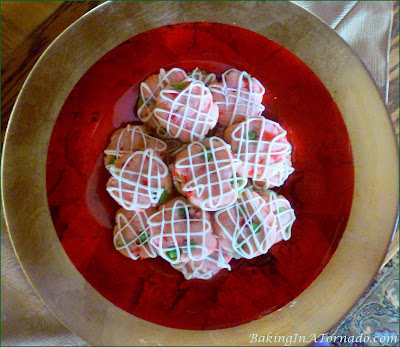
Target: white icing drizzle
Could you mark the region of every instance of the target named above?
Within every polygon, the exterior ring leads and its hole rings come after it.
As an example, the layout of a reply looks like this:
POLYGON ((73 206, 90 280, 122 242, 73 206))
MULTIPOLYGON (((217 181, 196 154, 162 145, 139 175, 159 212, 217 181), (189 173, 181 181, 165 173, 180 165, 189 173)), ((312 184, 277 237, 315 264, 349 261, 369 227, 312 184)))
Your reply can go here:
POLYGON ((175 72, 182 73, 187 79, 187 75, 185 71, 179 68, 173 68, 167 72, 161 68, 158 76, 159 80, 158 84, 155 90, 153 92, 147 83, 142 82, 140 86, 140 95, 144 103, 139 107, 138 112, 138 118, 143 122, 147 122, 152 118, 158 128, 156 130, 158 135, 165 139, 168 135, 158 121, 154 116, 154 109, 149 106, 153 102, 155 106, 156 99, 162 89, 173 82, 170 79, 171 74, 175 72), (147 116, 143 116, 143 110, 147 110, 147 116), (146 91, 149 96, 146 99, 144 96, 146 91))
POLYGON ((201 218, 191 218, 189 210, 194 206, 178 198, 174 203, 172 207, 167 207, 163 205, 160 211, 152 215, 148 221, 151 229, 156 228, 160 230, 160 234, 155 235, 153 231, 150 242, 160 256, 172 264, 177 264, 181 262, 182 253, 185 253, 192 261, 198 261, 206 258, 208 254, 208 250, 206 246, 206 233, 212 233, 211 224, 206 218, 206 212, 201 209, 201 218), (201 223, 201 228, 197 231, 192 230, 192 223, 201 223), (191 240, 195 237, 197 241, 200 236, 202 243, 191 244, 191 240), (173 252, 177 259, 171 259, 168 252, 173 252), (184 226, 184 232, 177 231, 178 226, 184 226), (161 215, 161 223, 155 220, 161 215), (172 241, 172 245, 165 245, 168 241, 172 241), (199 250, 201 255, 194 255, 194 249, 197 254, 199 250), (186 244, 181 245, 182 241, 186 244))
POLYGON ((164 162, 156 155, 152 149, 147 149, 144 151, 138 151, 129 156, 122 168, 116 168, 114 165, 109 168, 111 175, 118 180, 118 187, 106 187, 111 196, 123 207, 128 210, 133 210, 137 208, 145 209, 155 205, 159 202, 160 198, 164 191, 162 184, 162 178, 165 178, 169 173, 168 169, 164 162), (127 167, 130 162, 136 158, 134 157, 141 157, 141 163, 139 167, 129 170, 127 167), (132 194, 132 200, 125 200, 121 194, 126 193, 132 194), (149 198, 150 202, 145 204, 139 202, 139 197, 149 198), (151 174, 155 165, 156 169, 156 174, 151 174), (148 161, 147 169, 145 172, 145 162, 148 161), (145 184, 141 182, 145 180, 145 184))
POLYGON ((134 150, 135 144, 134 140, 136 135, 142 139, 144 146, 143 150, 148 149, 148 141, 151 140, 155 141, 156 148, 151 148, 158 152, 162 152, 166 150, 167 146, 165 142, 155 137, 149 135, 144 132, 141 126, 136 125, 136 126, 129 125, 122 130, 118 137, 117 144, 115 149, 107 149, 103 152, 107 155, 114 156, 118 158, 127 153, 132 153, 134 150), (121 140, 125 137, 127 132, 130 139, 129 143, 130 147, 127 149, 121 150, 121 140))
POLYGON ((201 80, 186 79, 184 82, 189 82, 189 84, 181 90, 167 89, 160 91, 159 96, 171 105, 169 109, 155 108, 154 115, 158 120, 166 123, 166 130, 170 137, 178 138, 182 132, 190 133, 190 141, 202 140, 211 128, 215 126, 217 120, 212 113, 213 108, 211 103, 209 108, 204 112, 205 103, 204 100, 208 99, 212 102, 213 99, 210 91, 201 80), (200 100, 195 109, 191 105, 191 100, 200 100), (167 114, 167 120, 159 114, 167 114), (195 113, 194 117, 189 115, 189 111, 195 113), (200 94, 194 93, 194 90, 198 91, 200 88, 200 94), (178 119, 178 121, 172 122, 171 119, 178 119))
POLYGON ((288 134, 279 124, 263 117, 256 117, 248 119, 237 126, 233 131, 231 136, 233 141, 236 141, 238 145, 237 155, 246 167, 250 163, 253 167, 253 181, 266 181, 268 186, 279 186, 283 184, 286 179, 294 170, 288 163, 286 157, 290 155, 292 150, 290 143, 286 142, 278 142, 288 134), (264 132, 268 130, 267 124, 275 126, 280 130, 278 135, 274 136, 272 140, 263 140, 264 132), (260 133, 253 139, 249 138, 251 132, 255 133, 251 128, 259 129, 260 133), (286 156, 283 159, 276 162, 270 157, 274 155, 286 156), (266 157, 266 163, 259 162, 266 157), (253 122, 256 126, 252 125, 253 122), (259 125, 261 121, 261 126, 259 125))
POLYGON ((252 182, 253 185, 256 190, 260 190, 262 191, 268 188, 276 187, 280 187, 286 180, 290 174, 294 172, 294 168, 290 165, 289 166, 290 161, 286 160, 281 161, 270 165, 269 169, 270 173, 264 181, 258 181, 253 179, 252 182))
POLYGON ((150 238, 150 232, 148 222, 148 217, 146 212, 137 212, 128 220, 127 216, 121 211, 116 215, 117 230, 118 229, 114 236, 114 244, 115 248, 119 251, 125 250, 129 255, 131 259, 136 260, 140 258, 140 256, 136 255, 131 251, 130 247, 132 246, 139 247, 144 250, 147 256, 151 258, 155 258, 158 255, 152 245, 148 242, 150 238), (139 230, 135 230, 132 225, 133 220, 137 220, 139 222, 140 226, 139 230), (124 235, 128 234, 131 241, 127 241, 124 236, 124 235))
POLYGON ((254 114, 257 109, 259 115, 266 109, 260 102, 256 102, 255 99, 257 96, 262 98, 265 93, 265 89, 259 81, 244 71, 240 71, 232 68, 222 74, 222 85, 218 84, 214 84, 210 86, 211 91, 221 95, 224 97, 224 101, 217 101, 217 105, 225 105, 227 111, 233 104, 233 112, 228 127, 234 123, 239 107, 246 107, 245 115, 249 116, 254 114), (235 71, 240 74, 237 88, 230 88, 227 86, 226 77, 231 71, 235 71), (262 93, 257 93, 253 92, 253 84, 257 84, 261 87, 262 93), (249 92, 243 90, 243 81, 245 78, 248 83, 249 92))
POLYGON ((253 197, 249 189, 244 189, 241 195, 234 206, 216 212, 215 216, 215 220, 227 238, 231 240, 233 249, 239 256, 247 259, 251 259, 258 255, 267 253, 273 243, 270 239, 275 235, 276 229, 276 219, 271 210, 266 218, 261 212, 266 204, 265 200, 261 196, 253 197), (229 216, 230 220, 235 226, 235 230, 229 230, 220 219, 222 213, 229 216), (254 221, 257 224, 256 231, 253 225, 254 221), (245 223, 239 223, 243 217, 245 223))
POLYGON ((216 75, 214 73, 210 73, 210 74, 203 70, 200 70, 197 66, 194 70, 189 73, 188 74, 188 78, 190 78, 204 82, 205 85, 208 86, 213 83, 216 83, 217 81, 216 75))
POLYGON ((206 280, 212 277, 222 269, 226 269, 231 272, 231 267, 228 260, 232 258, 226 251, 222 249, 220 244, 216 250, 209 255, 203 260, 197 261, 192 261, 185 263, 171 264, 173 268, 181 272, 187 280, 194 279, 201 279, 206 280), (228 259, 224 258, 227 257, 228 259))
POLYGON ((187 146, 188 156, 177 161, 175 165, 176 169, 189 169, 193 178, 183 185, 182 192, 188 192, 195 191, 199 197, 203 195, 206 190, 208 198, 205 198, 200 205, 201 209, 209 211, 216 211, 228 205, 223 205, 224 199, 231 195, 233 190, 234 197, 229 206, 234 204, 238 196, 238 192, 246 186, 247 182, 247 178, 238 176, 236 167, 242 163, 239 159, 235 158, 231 151, 231 146, 226 143, 221 139, 217 137, 212 137, 208 139, 208 149, 203 143, 196 141, 187 146), (220 171, 230 169, 233 171, 233 177, 225 179, 221 177, 220 171), (223 184, 229 182, 232 186, 232 190, 224 192, 223 184), (226 152, 226 159, 217 159, 217 153, 222 151, 226 152), (196 154, 192 152, 194 146, 200 146, 202 151, 196 154), (218 190, 221 194, 213 195, 213 188, 218 185, 218 190), (206 168, 205 173, 199 175, 196 171, 202 168, 206 168), (211 176, 218 177, 217 182, 211 182, 211 176), (192 162, 196 158, 202 158, 203 160, 196 163, 192 162), (206 183, 199 183, 205 179, 206 183), (216 144, 221 144, 217 148, 216 144))
POLYGON ((293 209, 290 204, 288 200, 282 196, 278 196, 276 192, 268 190, 261 195, 265 200, 274 214, 276 218, 277 226, 277 232, 281 233, 283 240, 287 241, 291 236, 291 229, 294 222, 296 218, 293 209))

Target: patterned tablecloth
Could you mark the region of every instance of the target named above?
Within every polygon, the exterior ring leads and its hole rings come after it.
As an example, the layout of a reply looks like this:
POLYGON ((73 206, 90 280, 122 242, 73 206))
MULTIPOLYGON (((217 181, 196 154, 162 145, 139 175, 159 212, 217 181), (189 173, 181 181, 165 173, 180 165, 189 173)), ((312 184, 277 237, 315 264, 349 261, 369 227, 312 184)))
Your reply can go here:
MULTIPOLYGON (((85 346, 87 343, 64 327, 53 315, 37 296, 27 280, 13 251, 2 215, 1 250, 2 269, 1 278, 1 321, 2 345, 14 346, 19 345, 64 345, 85 346)), ((361 58, 371 73, 377 84, 385 101, 387 102, 389 77, 388 57, 392 19, 392 2, 385 1, 293 1, 321 18, 352 46, 355 51, 361 58)), ((396 343, 387 343, 386 345, 398 345, 399 322, 398 277, 398 267, 399 259, 397 254, 380 273, 371 288, 347 316, 331 331, 329 336, 348 336, 365 334, 363 336, 392 336, 396 343)), ((367 343, 350 342, 344 343, 327 338, 320 343, 325 346, 327 341, 332 345, 385 345, 371 340, 367 343)))

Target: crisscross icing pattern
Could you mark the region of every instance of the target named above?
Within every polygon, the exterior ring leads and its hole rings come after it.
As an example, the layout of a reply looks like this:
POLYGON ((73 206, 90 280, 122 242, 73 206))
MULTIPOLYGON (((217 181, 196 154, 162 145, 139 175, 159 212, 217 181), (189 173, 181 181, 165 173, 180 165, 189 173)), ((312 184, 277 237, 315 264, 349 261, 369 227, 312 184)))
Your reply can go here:
POLYGON ((273 244, 275 240, 276 226, 276 220, 272 211, 266 216, 261 212, 266 205, 266 201, 259 195, 255 196, 252 195, 250 190, 246 188, 243 190, 241 195, 234 206, 218 211, 215 215, 215 220, 218 224, 223 232, 232 242, 232 250, 241 257, 249 259, 253 258, 258 255, 267 253, 269 249, 273 244), (235 227, 234 230, 229 230, 222 219, 228 218, 235 227))
POLYGON ((157 138, 147 134, 143 131, 142 126, 137 126, 129 125, 121 131, 118 137, 116 148, 107 149, 103 152, 107 155, 111 155, 118 158, 127 153, 132 153, 136 148, 138 140, 139 139, 143 142, 144 146, 143 150, 148 149, 149 140, 154 141, 156 148, 151 148, 158 152, 166 151, 167 147, 165 142, 157 138), (121 143, 125 138, 129 138, 129 148, 121 149, 122 145, 121 143))
POLYGON ((168 136, 164 128, 160 125, 158 121, 154 116, 155 103, 158 96, 161 90, 172 83, 170 77, 172 74, 177 72, 182 73, 186 80, 187 76, 185 71, 179 68, 173 68, 167 72, 161 68, 158 76, 159 80, 157 87, 153 91, 147 83, 142 82, 140 86, 140 93, 143 103, 139 108, 137 114, 139 119, 143 122, 147 122, 151 119, 154 121, 157 127, 156 130, 158 135, 164 138, 168 136), (144 95, 150 95, 145 98, 144 95))
POLYGON ((261 195, 267 203, 274 214, 276 218, 277 229, 277 233, 280 233, 282 235, 282 239, 286 241, 291 237, 291 232, 292 226, 296 218, 293 209, 290 204, 288 200, 282 196, 278 196, 276 192, 268 190, 261 195))
POLYGON ((132 248, 136 249, 139 248, 144 251, 147 257, 154 258, 158 255, 149 241, 150 237, 147 212, 135 212, 129 220, 124 212, 121 211, 116 214, 116 223, 117 231, 114 236, 114 245, 117 250, 124 251, 134 260, 136 260, 140 258, 139 252, 132 252, 132 248), (134 221, 140 226, 135 229, 133 226, 134 221))
POLYGON ((184 192, 190 192, 195 191, 198 197, 204 196, 205 197, 201 204, 201 208, 208 211, 215 211, 225 206, 225 200, 232 196, 230 205, 234 204, 238 196, 238 192, 246 186, 247 182, 247 178, 241 177, 237 174, 237 166, 242 164, 240 160, 235 157, 231 150, 230 146, 221 139, 217 137, 212 137, 204 141, 208 147, 204 143, 196 141, 191 143, 187 148, 187 156, 177 161, 175 165, 176 169, 190 169, 192 179, 185 183, 181 190, 184 192), (233 176, 228 178, 223 178, 221 174, 222 170, 232 170, 233 176), (194 146, 200 146, 201 152, 193 151, 194 146), (226 189, 227 184, 230 184, 231 189, 226 189), (219 155, 222 151, 223 155, 219 155), (205 172, 200 174, 198 172, 205 172))
POLYGON ((206 86, 208 86, 213 83, 216 83, 217 81, 216 75, 213 73, 207 73, 206 71, 202 70, 200 70, 197 66, 194 70, 188 73, 188 78, 191 78, 197 80, 203 81, 206 86))
POLYGON ((171 264, 173 268, 181 272, 187 280, 194 279, 209 279, 222 269, 227 269, 229 272, 231 269, 229 262, 232 257, 227 252, 222 249, 221 244, 214 251, 203 260, 197 261, 192 261, 185 263, 171 264))
POLYGON ((211 128, 215 126, 217 119, 213 113, 213 99, 210 91, 201 80, 186 79, 184 82, 189 82, 182 90, 168 89, 163 89, 158 95, 168 104, 168 110, 159 107, 155 108, 154 113, 155 118, 164 126, 170 137, 178 138, 183 133, 188 133, 190 136, 190 141, 202 140, 211 128))
POLYGON ((110 194, 121 206, 128 210, 132 210, 136 207, 145 209, 158 203, 164 191, 162 184, 162 179, 166 177, 169 173, 168 169, 165 163, 156 155, 152 149, 147 149, 144 151, 138 151, 129 156, 121 169, 111 165, 109 169, 111 174, 118 182, 118 187, 106 187, 110 194), (140 165, 136 167, 132 162, 136 162, 136 159, 140 160, 140 165), (143 203, 142 200, 150 202, 148 203, 143 203))
POLYGON ((294 168, 291 165, 291 160, 283 160, 276 163, 270 163, 268 170, 269 174, 265 180, 259 181, 253 179, 252 184, 256 190, 265 190, 266 188, 279 187, 284 183, 290 174, 294 172, 294 168))
POLYGON ((226 111, 232 110, 231 118, 229 122, 226 126, 230 126, 236 122, 237 115, 246 117, 254 115, 259 115, 266 109, 261 103, 256 100, 259 98, 261 99, 265 93, 265 89, 259 81, 251 77, 247 72, 234 69, 230 69, 222 74, 222 82, 220 83, 210 85, 211 91, 222 96, 223 101, 216 101, 218 106, 223 105, 226 111), (228 87, 226 76, 234 71, 240 74, 237 88, 228 87), (254 86, 256 84, 260 87, 261 91, 260 93, 253 92, 254 86), (245 84, 249 84, 247 89, 250 91, 245 90, 245 84))
POLYGON ((192 261, 197 261, 205 259, 209 253, 206 244, 206 238, 207 234, 212 232, 211 223, 207 220, 205 211, 197 209, 196 217, 191 216, 190 210, 196 207, 178 198, 170 208, 163 205, 161 210, 150 217, 148 221, 151 229, 152 236, 150 242, 160 256, 172 264, 177 264, 181 262, 184 253, 192 261), (154 230, 160 231, 155 234, 154 230))
POLYGON ((294 170, 289 164, 288 157, 291 153, 292 149, 291 145, 287 142, 286 137, 287 132, 277 123, 262 117, 253 117, 239 124, 233 131, 231 136, 237 147, 237 156, 243 162, 244 166, 252 165, 253 169, 253 181, 267 181, 268 186, 279 186, 283 184, 286 179, 294 170), (273 126, 279 133, 274 136, 267 128, 273 126), (251 129, 257 129, 260 133, 258 135, 251 129))

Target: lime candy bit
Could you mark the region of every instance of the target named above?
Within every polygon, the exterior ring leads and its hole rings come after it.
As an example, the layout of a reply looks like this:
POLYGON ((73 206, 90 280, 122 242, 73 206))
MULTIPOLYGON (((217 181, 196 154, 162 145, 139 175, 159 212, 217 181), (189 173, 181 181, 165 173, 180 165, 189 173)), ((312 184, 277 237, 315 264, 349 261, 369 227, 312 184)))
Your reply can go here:
POLYGON ((256 232, 254 233, 258 233, 260 230, 260 223, 257 222, 253 222, 252 225, 252 229, 256 232))
POLYGON ((212 158, 212 153, 208 152, 205 152, 204 156, 204 160, 210 161, 212 158))
POLYGON ((118 248, 120 248, 124 246, 123 242, 119 239, 117 239, 115 243, 115 246, 118 248))
POLYGON ((157 130, 158 134, 161 135, 165 135, 167 134, 167 130, 164 128, 160 126, 159 126, 157 130))
POLYGON ((198 244, 194 241, 190 241, 190 246, 194 246, 198 244))
POLYGON ((245 180, 241 178, 237 180, 239 186, 244 185, 242 184, 246 184, 246 180, 245 180))
POLYGON ((206 147, 205 149, 207 150, 204 152, 205 161, 207 159, 208 161, 212 159, 212 151, 211 153, 210 148, 206 147))
POLYGON ((175 182, 175 186, 180 193, 183 194, 182 187, 182 180, 175 179, 177 180, 173 181, 175 182))
POLYGON ((139 239, 141 243, 145 243, 147 240, 147 236, 145 231, 142 231, 140 235, 139 234, 139 239))
POLYGON ((177 258, 177 252, 174 248, 174 250, 167 251, 166 254, 171 260, 176 260, 177 258))
POLYGON ((246 244, 244 241, 245 240, 240 240, 242 241, 238 241, 237 244, 237 248, 244 250, 244 248, 246 244))
POLYGON ((285 234, 289 234, 289 228, 291 227, 288 227, 284 229, 283 233, 285 234))
POLYGON ((170 85, 176 90, 181 90, 185 88, 189 83, 190 82, 177 82, 170 85))
POLYGON ((236 180, 236 182, 239 187, 246 181, 244 180, 243 179, 243 178, 235 176, 232 176, 230 182, 231 185, 234 185, 236 180))
POLYGON ((180 217, 184 217, 186 214, 185 208, 179 208, 178 210, 178 214, 180 217))
POLYGON ((286 211, 286 208, 282 207, 279 207, 277 211, 278 214, 283 212, 286 211))
POLYGON ((117 158, 118 157, 114 156, 109 160, 109 165, 114 165, 117 158))
POLYGON ((140 97, 138 101, 138 108, 139 108, 144 104, 144 100, 143 97, 140 97))
POLYGON ((236 175, 234 175, 232 176, 230 182, 232 186, 233 184, 234 186, 235 182, 239 185, 241 184, 239 182, 242 180, 238 180, 236 175))
POLYGON ((165 189, 164 188, 163 192, 160 197, 159 202, 160 203, 165 203, 169 194, 169 190, 165 189))
POLYGON ((248 132, 248 139, 250 140, 254 140, 256 137, 256 132, 252 131, 248 132))

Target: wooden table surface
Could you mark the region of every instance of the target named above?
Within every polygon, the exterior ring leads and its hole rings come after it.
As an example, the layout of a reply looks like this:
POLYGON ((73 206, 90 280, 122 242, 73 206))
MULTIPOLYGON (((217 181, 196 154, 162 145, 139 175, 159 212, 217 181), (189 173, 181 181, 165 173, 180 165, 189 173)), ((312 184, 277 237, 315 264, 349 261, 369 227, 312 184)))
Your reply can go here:
MULTIPOLYGON (((63 30, 87 12, 103 2, 97 1, 50 1, 1 1, 1 86, 1 144, 3 148, 4 136, 10 115, 17 96, 27 76, 37 60, 48 46, 63 30)), ((393 21, 389 63, 390 73, 389 96, 388 108, 398 140, 399 130, 399 1, 393 1, 393 21)), ((391 245, 384 264, 399 250, 398 229, 396 235, 391 245)))

